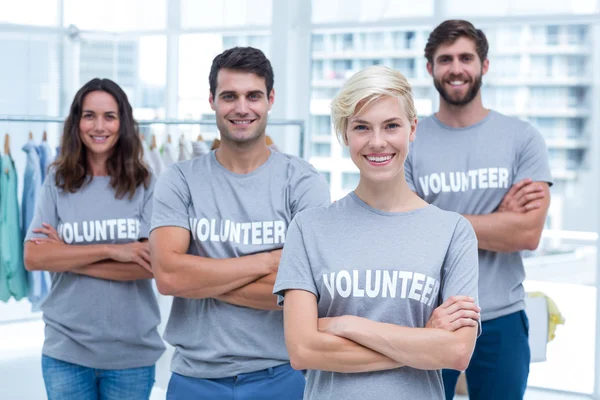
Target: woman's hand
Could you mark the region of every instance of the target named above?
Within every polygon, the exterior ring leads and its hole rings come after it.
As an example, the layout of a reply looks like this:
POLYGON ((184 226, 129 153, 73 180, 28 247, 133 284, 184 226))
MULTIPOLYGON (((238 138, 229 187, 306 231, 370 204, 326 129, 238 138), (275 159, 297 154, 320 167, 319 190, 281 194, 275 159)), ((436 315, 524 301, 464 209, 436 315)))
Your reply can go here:
POLYGON ((480 319, 480 308, 475 304, 474 299, 467 296, 452 296, 441 305, 435 309, 425 327, 442 329, 451 332, 453 332, 465 326, 477 326, 480 319))
POLYGON ((46 223, 42 223, 42 227, 33 229, 32 232, 35 233, 43 234, 47 236, 47 238, 37 238, 31 240, 36 244, 51 243, 59 243, 64 244, 63 240, 59 236, 57 232, 54 227, 46 223))
POLYGON ((137 263, 149 272, 152 272, 150 257, 150 251, 148 242, 133 242, 127 244, 111 245, 110 250, 111 256, 110 258, 116 261, 126 263, 137 263))

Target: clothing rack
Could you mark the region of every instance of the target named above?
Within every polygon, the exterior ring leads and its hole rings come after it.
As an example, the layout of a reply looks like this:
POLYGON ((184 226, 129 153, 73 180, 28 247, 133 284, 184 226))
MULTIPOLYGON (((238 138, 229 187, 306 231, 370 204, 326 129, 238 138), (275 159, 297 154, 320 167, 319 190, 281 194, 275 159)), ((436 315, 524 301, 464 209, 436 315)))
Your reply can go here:
MULTIPOLYGON (((0 122, 17 123, 64 123, 67 117, 38 116, 32 115, 0 115, 0 122)), ((216 126, 216 120, 212 119, 202 119, 198 120, 184 119, 157 119, 153 120, 137 120, 138 125, 142 126, 159 125, 195 125, 216 126)), ((299 130, 299 157, 304 158, 305 152, 305 123, 303 120, 269 119, 267 125, 270 126, 297 126, 299 130)))

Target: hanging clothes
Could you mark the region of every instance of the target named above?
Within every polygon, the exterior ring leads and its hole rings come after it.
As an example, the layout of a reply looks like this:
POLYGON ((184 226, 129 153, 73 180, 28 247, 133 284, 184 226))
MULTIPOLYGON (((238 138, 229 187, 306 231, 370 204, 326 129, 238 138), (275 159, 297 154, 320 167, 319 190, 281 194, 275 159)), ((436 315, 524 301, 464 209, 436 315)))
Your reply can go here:
POLYGON ((49 167, 53 160, 52 151, 47 141, 43 140, 41 144, 37 148, 40 160, 41 173, 42 177, 42 184, 45 179, 49 167))
POLYGON ((143 156, 143 160, 144 162, 153 173, 155 171, 155 167, 153 161, 150 156, 150 148, 147 142, 142 138, 143 156))
POLYGON ((165 166, 162 157, 158 148, 156 144, 156 137, 154 134, 152 137, 152 143, 150 148, 149 157, 151 160, 154 167, 154 171, 153 172, 155 176, 159 176, 165 169, 165 166))
POLYGON ((206 154, 210 152, 210 150, 208 146, 202 137, 202 136, 199 135, 198 140, 192 143, 193 150, 192 157, 197 157, 206 154))
POLYGON ((13 160, 6 153, 2 158, 0 176, 0 301, 7 301, 12 297, 19 300, 25 297, 28 291, 27 275, 23 262, 23 242, 20 229, 18 197, 18 188, 17 176, 13 160))
MULTIPOLYGON (((44 180, 44 173, 51 162, 51 151, 49 145, 45 141, 37 147, 31 139, 24 145, 22 149, 27 155, 26 165, 23 178, 23 187, 21 209, 21 233, 23 239, 28 229, 34 214, 37 201, 37 197, 44 180)), ((39 311, 41 303, 46 299, 51 287, 51 278, 48 271, 31 271, 27 273, 28 281, 28 298, 32 305, 32 311, 39 311)))
POLYGON ((170 135, 167 141, 167 142, 163 144, 162 151, 162 156, 163 162, 165 165, 167 167, 177 161, 177 156, 175 147, 173 145, 170 140, 170 135))
POLYGON ((179 139, 179 153, 178 160, 180 161, 189 160, 191 157, 191 153, 189 149, 189 146, 186 139, 183 134, 182 134, 179 139))

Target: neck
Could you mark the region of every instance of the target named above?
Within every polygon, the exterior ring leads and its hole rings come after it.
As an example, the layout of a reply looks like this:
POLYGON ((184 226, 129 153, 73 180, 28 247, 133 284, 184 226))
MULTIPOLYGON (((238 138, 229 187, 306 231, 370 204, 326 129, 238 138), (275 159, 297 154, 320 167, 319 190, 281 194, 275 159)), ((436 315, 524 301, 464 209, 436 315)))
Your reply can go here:
POLYGON ((428 204, 418 197, 408 186, 404 177, 404 171, 401 171, 397 178, 392 182, 376 182, 361 178, 358 186, 354 192, 359 198, 373 208, 386 212, 405 212, 424 207, 428 204))
POLYGON ((489 111, 483 107, 481 96, 481 92, 480 91, 473 100, 467 104, 458 106, 450 104, 441 98, 440 99, 440 106, 439 111, 434 115, 445 125, 455 128, 464 128, 475 124, 481 121, 488 115, 489 111))
POLYGON ((107 176, 108 174, 107 165, 108 155, 103 155, 93 154, 89 152, 87 154, 88 163, 92 176, 107 176))
POLYGON ((264 136, 261 136, 250 143, 239 143, 221 139, 220 145, 215 154, 218 162, 224 167, 233 173, 242 174, 246 174, 255 170, 267 161, 271 152, 266 144, 264 136))

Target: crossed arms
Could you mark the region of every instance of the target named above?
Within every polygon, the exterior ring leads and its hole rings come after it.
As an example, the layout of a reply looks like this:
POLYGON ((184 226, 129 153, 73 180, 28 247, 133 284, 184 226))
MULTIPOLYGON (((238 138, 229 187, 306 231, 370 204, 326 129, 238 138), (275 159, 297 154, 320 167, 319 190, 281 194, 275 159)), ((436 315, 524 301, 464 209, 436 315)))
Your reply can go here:
POLYGON ((272 293, 276 275, 278 269, 281 250, 277 250, 234 258, 216 259, 187 254, 190 243, 190 234, 188 230, 179 227, 167 226, 154 229, 150 235, 151 261, 158 289, 163 294, 192 299, 213 298, 236 305, 266 310, 279 310, 277 303, 277 297, 272 293))
POLYGON ((285 292, 284 315, 284 323, 286 343, 292 367, 296 369, 312 369, 348 373, 366 372, 393 369, 405 366, 421 369, 430 370, 445 368, 463 370, 467 368, 475 345, 480 310, 474 303, 472 299, 462 296, 451 297, 434 311, 425 328, 413 328, 372 321, 364 318, 349 315, 332 318, 318 318, 317 301, 313 293, 301 290, 289 290, 285 292))
POLYGON ((512 186, 502 201, 497 211, 486 215, 463 215, 469 220, 475 231, 480 249, 498 252, 515 252, 525 250, 534 250, 538 247, 550 203, 550 196, 549 185, 545 182, 533 182, 529 179, 525 179, 512 186))
POLYGON ((41 228, 36 228, 32 232, 46 235, 46 238, 38 238, 27 241, 24 250, 24 260, 25 266, 28 271, 44 270, 52 272, 70 272, 102 279, 120 281, 129 281, 141 279, 149 279, 153 277, 150 265, 150 256, 147 242, 136 242, 119 245, 104 244, 100 245, 67 245, 59 237, 55 229, 51 225, 43 223, 41 228))

